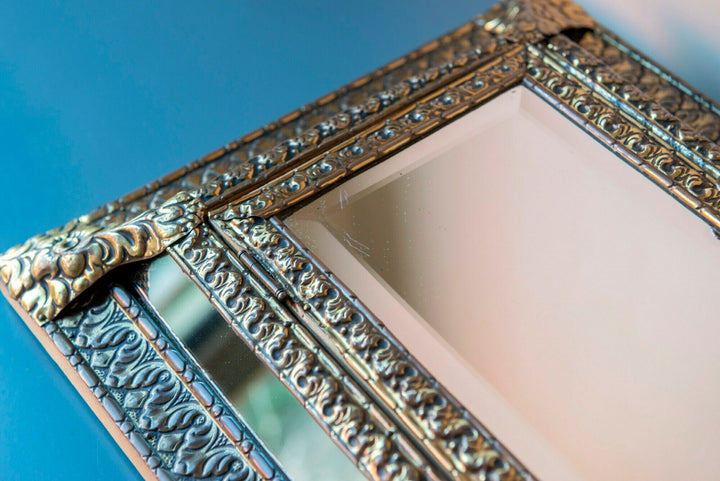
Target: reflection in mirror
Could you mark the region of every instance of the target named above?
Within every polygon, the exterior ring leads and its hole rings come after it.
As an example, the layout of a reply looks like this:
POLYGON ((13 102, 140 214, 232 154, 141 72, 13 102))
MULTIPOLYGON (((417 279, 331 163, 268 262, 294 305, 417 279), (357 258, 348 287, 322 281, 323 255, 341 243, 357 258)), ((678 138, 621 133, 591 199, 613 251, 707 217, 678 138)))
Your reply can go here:
POLYGON ((146 294, 152 305, 231 401, 246 423, 262 441, 294 480, 308 480, 331 479, 358 480, 365 479, 346 456, 275 376, 236 335, 204 295, 180 269, 170 257, 164 256, 152 261, 149 268, 146 294))
POLYGON ((597 481, 609 479, 716 479, 720 468, 720 358, 717 301, 720 245, 708 228, 683 207, 527 89, 519 86, 327 193, 283 219, 288 228, 378 316, 399 341, 540 479, 597 481))

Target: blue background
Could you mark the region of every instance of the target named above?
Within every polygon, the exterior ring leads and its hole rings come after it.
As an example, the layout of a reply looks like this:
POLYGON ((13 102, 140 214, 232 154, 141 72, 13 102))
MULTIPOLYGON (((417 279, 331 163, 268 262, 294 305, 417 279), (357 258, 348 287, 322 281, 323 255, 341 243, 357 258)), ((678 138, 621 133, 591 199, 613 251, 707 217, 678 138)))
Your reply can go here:
MULTIPOLYGON (((127 192, 399 56, 472 18, 491 5, 491 1, 389 2, 385 1, 286 3, 281 4, 213 2, 125 2, 114 7, 107 2, 4 2, 0 9, 0 142, 3 173, 0 177, 0 251, 62 223, 127 192)), ((5 479, 137 479, 139 475, 14 312, 3 300, 0 304, 0 410, 0 478, 5 479)), ((705 88, 715 87, 685 64, 682 75, 705 88)), ((647 49, 630 30, 619 33, 647 49)))

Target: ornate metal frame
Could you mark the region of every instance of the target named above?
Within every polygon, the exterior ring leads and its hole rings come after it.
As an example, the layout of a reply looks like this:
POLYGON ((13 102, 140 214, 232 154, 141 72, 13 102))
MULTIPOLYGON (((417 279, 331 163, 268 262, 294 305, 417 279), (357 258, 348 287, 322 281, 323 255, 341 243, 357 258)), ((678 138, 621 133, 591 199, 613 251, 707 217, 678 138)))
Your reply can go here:
POLYGON ((720 232, 720 108, 596 23, 576 5, 566 0, 507 0, 462 27, 243 138, 62 227, 33 238, 0 257, 0 288, 145 476, 160 479, 287 479, 281 467, 256 437, 199 364, 150 307, 125 267, 110 274, 110 270, 168 252, 207 296, 237 334, 261 358, 359 468, 371 479, 532 479, 532 475, 402 347, 362 303, 286 230, 277 215, 438 129, 507 89, 522 83, 715 229, 720 232))

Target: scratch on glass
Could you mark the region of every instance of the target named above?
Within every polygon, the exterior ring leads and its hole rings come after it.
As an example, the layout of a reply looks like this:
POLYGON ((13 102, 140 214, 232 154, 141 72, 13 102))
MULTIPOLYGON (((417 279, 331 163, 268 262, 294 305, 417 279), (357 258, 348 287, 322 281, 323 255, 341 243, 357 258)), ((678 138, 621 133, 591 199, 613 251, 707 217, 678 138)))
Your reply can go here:
POLYGON ((340 209, 344 209, 348 204, 349 202, 347 193, 344 189, 340 189, 339 191, 339 195, 340 209))
POLYGON ((366 245, 355 239, 351 237, 349 233, 345 232, 344 237, 346 244, 360 254, 365 257, 370 257, 370 248, 366 245))

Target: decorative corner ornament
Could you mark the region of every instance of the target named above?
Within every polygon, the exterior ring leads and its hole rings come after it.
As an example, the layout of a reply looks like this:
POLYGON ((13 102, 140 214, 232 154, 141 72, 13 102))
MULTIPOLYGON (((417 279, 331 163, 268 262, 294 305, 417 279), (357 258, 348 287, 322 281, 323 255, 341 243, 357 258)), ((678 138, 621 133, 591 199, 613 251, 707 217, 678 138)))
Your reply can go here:
MULTIPOLYGON (((125 222, 99 222, 91 215, 80 217, 63 226, 32 238, 22 245, 12 248, 0 257, 0 277, 10 296, 41 325, 53 319, 69 304, 105 274, 121 265, 157 256, 199 224, 206 210, 203 199, 216 199, 223 189, 215 181, 200 185, 192 185, 189 190, 180 192, 158 207, 149 209, 125 222)), ((475 25, 489 33, 513 42, 536 41, 569 28, 591 28, 595 23, 580 7, 566 0, 540 0, 533 2, 521 0, 508 0, 500 4, 481 17, 475 25)), ((483 50, 494 51, 496 41, 490 35, 483 50)), ((233 171, 231 184, 247 177, 233 171)), ((241 165, 247 167, 250 163, 246 162, 241 165)))
POLYGON ((595 21, 578 5, 568 0, 507 0, 501 2, 482 15, 479 20, 486 30, 513 42, 537 42, 549 36, 555 35, 567 29, 592 28, 596 25, 595 21))
POLYGON ((471 413, 420 362, 359 299, 283 225, 284 216, 322 192, 432 133, 512 87, 525 86, 720 233, 720 107, 643 56, 595 22, 582 8, 567 0, 503 0, 494 9, 450 33, 328 95, 90 213, 0 254, 0 287, 85 396, 112 433, 149 479, 282 481, 288 478, 279 462, 256 437, 218 385, 143 294, 139 277, 123 271, 109 283, 96 283, 114 268, 169 252, 231 328, 368 478, 378 481, 396 479, 529 481, 535 478, 501 437, 482 425, 486 413, 471 413), (92 292, 95 304, 74 302, 72 315, 67 307, 85 291, 92 292))
POLYGON ((164 252, 169 246, 182 238, 202 222, 206 208, 196 194, 181 192, 161 205, 117 226, 105 227, 83 223, 81 219, 76 219, 61 227, 33 237, 24 243, 10 249, 0 257, 0 278, 5 285, 10 296, 36 321, 41 325, 53 319, 70 303, 108 272, 115 268, 128 263, 152 258, 164 252))

